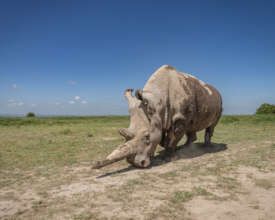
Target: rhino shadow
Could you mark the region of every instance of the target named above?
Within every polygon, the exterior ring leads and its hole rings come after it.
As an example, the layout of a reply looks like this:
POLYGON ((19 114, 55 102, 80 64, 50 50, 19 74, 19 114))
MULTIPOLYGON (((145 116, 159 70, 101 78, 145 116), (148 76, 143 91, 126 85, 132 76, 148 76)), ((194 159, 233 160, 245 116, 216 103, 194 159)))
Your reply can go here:
MULTIPOLYGON (((178 160, 183 159, 189 159, 201 156, 208 153, 215 153, 226 150, 227 148, 227 144, 221 143, 210 143, 212 144, 206 146, 204 143, 193 143, 192 145, 186 146, 182 145, 178 146, 174 154, 170 157, 166 157, 165 152, 165 150, 162 150, 158 152, 158 153, 153 159, 150 166, 144 169, 150 169, 155 166, 160 166, 169 162, 178 160)), ((97 177, 95 178, 102 178, 116 174, 120 174, 135 170, 141 168, 136 168, 132 166, 127 166, 129 167, 125 168, 119 170, 108 172, 104 174, 97 177)))
POLYGON ((151 167, 157 166, 174 161, 181 159, 189 159, 201 156, 208 153, 215 153, 226 150, 227 148, 227 144, 221 143, 211 143, 210 145, 206 145, 203 143, 193 143, 192 145, 186 146, 182 145, 178 146, 175 152, 172 156, 168 157, 165 154, 165 150, 160 151, 154 158, 151 164, 151 167))
POLYGON ((138 169, 139 168, 137 168, 133 166, 127 166, 129 167, 118 170, 109 172, 106 173, 96 177, 98 179, 113 175, 118 174, 126 173, 127 172, 138 169))

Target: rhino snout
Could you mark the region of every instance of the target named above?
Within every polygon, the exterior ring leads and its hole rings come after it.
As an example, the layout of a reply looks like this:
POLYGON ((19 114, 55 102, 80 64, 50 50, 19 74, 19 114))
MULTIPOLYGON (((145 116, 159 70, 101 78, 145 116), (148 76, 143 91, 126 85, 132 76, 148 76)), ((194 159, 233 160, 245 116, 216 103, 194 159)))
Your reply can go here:
POLYGON ((141 168, 145 168, 149 166, 151 162, 149 158, 144 159, 139 161, 136 161, 137 166, 141 168))
POLYGON ((151 162, 151 161, 149 157, 145 157, 140 155, 135 155, 131 157, 129 157, 128 156, 127 161, 134 166, 140 168, 145 168, 149 166, 151 162))

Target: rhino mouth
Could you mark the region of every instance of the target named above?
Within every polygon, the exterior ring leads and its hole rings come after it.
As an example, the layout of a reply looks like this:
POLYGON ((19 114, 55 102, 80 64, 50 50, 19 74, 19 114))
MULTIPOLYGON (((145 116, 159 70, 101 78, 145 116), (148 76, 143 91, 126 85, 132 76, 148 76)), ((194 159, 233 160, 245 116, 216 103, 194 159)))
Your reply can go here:
POLYGON ((151 162, 151 158, 147 158, 141 159, 136 158, 137 154, 135 154, 130 156, 129 156, 126 158, 128 163, 129 163, 135 167, 140 168, 148 168, 150 166, 151 162))

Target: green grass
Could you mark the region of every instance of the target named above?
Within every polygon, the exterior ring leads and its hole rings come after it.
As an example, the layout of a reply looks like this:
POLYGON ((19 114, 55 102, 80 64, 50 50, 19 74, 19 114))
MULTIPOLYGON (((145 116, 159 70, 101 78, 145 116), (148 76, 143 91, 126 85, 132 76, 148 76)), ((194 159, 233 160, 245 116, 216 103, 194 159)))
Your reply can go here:
POLYGON ((21 171, 34 171, 38 175, 49 175, 53 170, 78 163, 85 162, 91 162, 104 157, 114 149, 119 144, 125 140, 118 134, 118 129, 124 127, 128 127, 130 117, 116 116, 105 117, 69 117, 31 118, 0 118, 0 187, 8 185, 22 180, 27 177, 19 177, 18 174, 21 171))
POLYGON ((39 125, 48 126, 58 125, 79 124, 87 124, 91 123, 91 122, 96 124, 111 123, 115 123, 128 122, 129 118, 128 116, 78 116, 72 116, 68 117, 64 116, 59 116, 61 117, 45 117, 23 118, 19 118, 0 117, 0 126, 35 126, 39 125))
MULTIPOLYGON (((5 185, 10 182, 10 179, 5 178, 8 171, 15 171, 11 173, 20 173, 15 172, 16 169, 28 171, 28 170, 48 170, 48 169, 67 166, 83 162, 91 162, 102 158, 112 151, 116 146, 125 140, 118 134, 118 128, 128 127, 129 123, 129 117, 125 116, 102 116, 100 117, 57 117, 41 118, 37 117, 33 118, 0 118, 0 182, 5 185)), ((229 116, 223 116, 214 133, 213 141, 217 143, 223 143, 227 144, 238 143, 253 144, 268 137, 274 136, 275 132, 275 115, 255 115, 251 116, 247 115, 235 116, 231 115, 229 116)), ((274 144, 266 151, 251 149, 251 156, 235 161, 235 163, 259 166, 263 165, 262 161, 266 160, 271 156, 275 149, 274 144)), ((198 143, 203 141, 204 132, 198 132, 198 143)), ((172 173, 163 174, 172 178, 177 174, 172 172, 172 173)), ((190 169, 196 169, 193 165, 190 169)))
POLYGON ((116 131, 121 127, 127 127, 130 119, 126 117, 57 117, 55 118, 0 118, 0 136, 1 140, 0 147, 0 169, 6 169, 19 168, 23 169, 32 168, 45 165, 68 165, 79 162, 89 161, 110 151, 123 140, 116 131))
POLYGON ((238 124, 255 124, 253 125, 262 124, 274 124, 275 122, 275 115, 273 114, 263 114, 261 115, 230 115, 222 116, 220 122, 222 124, 229 124, 233 123, 238 124))
MULTIPOLYGON (((91 161, 100 158, 113 150, 123 139, 117 132, 119 128, 127 127, 129 123, 129 117, 125 116, 103 116, 101 117, 74 117, 24 118, 0 118, 0 136, 1 140, 0 147, 0 169, 30 169, 41 166, 61 166, 70 165, 75 163, 91 161)), ((219 143, 235 143, 244 142, 248 143, 262 139, 275 133, 275 115, 255 115, 251 116, 243 115, 241 116, 223 116, 215 132, 213 141, 219 143)), ((199 141, 203 142, 203 132, 199 132, 199 141)), ((267 156, 264 152, 255 152, 264 158, 267 156)))

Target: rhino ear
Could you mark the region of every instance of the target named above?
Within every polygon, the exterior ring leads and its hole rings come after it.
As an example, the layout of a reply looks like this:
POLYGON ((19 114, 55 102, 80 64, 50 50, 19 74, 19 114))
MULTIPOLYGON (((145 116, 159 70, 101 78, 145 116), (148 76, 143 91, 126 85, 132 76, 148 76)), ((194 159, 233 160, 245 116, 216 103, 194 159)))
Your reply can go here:
POLYGON ((140 91, 141 90, 136 90, 135 94, 136 98, 142 101, 143 99, 142 94, 142 90, 140 91))

